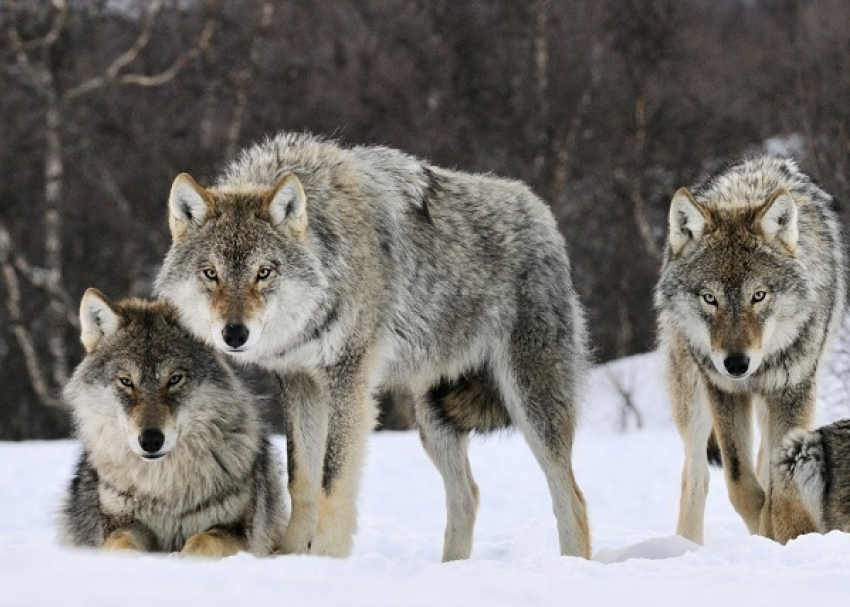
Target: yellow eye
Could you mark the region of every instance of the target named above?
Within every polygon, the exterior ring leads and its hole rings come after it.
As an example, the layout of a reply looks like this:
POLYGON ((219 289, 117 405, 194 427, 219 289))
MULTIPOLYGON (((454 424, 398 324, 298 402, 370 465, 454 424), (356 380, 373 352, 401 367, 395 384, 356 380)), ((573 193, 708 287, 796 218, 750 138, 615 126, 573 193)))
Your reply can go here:
POLYGON ((130 378, 123 376, 118 378, 118 380, 122 386, 129 388, 135 387, 134 386, 134 385, 130 378))
POLYGON ((183 379, 183 374, 179 373, 174 373, 169 379, 167 383, 168 387, 173 387, 179 384, 183 379))
POLYGON ((268 267, 261 267, 257 273, 256 280, 264 280, 268 279, 271 275, 272 269, 268 267))
POLYGON ((704 293, 702 296, 703 299, 708 305, 715 306, 717 305, 717 300, 715 296, 713 294, 709 293, 704 293))
POLYGON ((202 271, 205 278, 211 281, 216 281, 218 277, 216 270, 212 268, 207 268, 202 271))
POLYGON ((767 293, 763 290, 759 290, 754 293, 752 299, 752 303, 757 303, 763 301, 766 297, 767 293))

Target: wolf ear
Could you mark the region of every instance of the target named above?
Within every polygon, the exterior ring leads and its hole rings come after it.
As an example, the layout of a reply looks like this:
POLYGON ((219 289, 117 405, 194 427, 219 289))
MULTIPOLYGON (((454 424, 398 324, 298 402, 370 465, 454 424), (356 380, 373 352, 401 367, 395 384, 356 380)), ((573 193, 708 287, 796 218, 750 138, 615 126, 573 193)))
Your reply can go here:
POLYGON ((299 179, 295 174, 290 173, 281 178, 266 199, 265 205, 272 225, 279 229, 287 226, 297 238, 301 238, 307 227, 306 195, 299 179))
POLYGON ((798 238, 797 206, 790 194, 785 188, 781 188, 772 194, 758 212, 756 218, 757 226, 767 244, 778 240, 790 254, 795 255, 798 238))
POLYGON ((697 202, 687 188, 678 189, 672 200, 669 213, 669 241, 674 255, 679 255, 689 242, 698 242, 701 238, 708 222, 707 214, 703 207, 697 202))
POLYGON ((120 318, 113 304, 98 289, 90 288, 84 294, 81 302, 80 311, 81 340, 87 353, 95 351, 101 340, 114 334, 120 326, 120 318))
POLYGON ((211 210, 212 204, 210 194, 195 182, 194 178, 183 172, 175 178, 170 191, 169 200, 169 224, 173 239, 176 243, 191 229, 202 226, 211 210))

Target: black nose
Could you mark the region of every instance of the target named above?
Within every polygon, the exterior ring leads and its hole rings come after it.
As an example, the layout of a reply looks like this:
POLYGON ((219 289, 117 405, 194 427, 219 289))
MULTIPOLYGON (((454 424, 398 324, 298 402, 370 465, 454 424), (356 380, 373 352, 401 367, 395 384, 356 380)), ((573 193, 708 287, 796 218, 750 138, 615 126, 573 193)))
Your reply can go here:
POLYGON ((232 348, 238 348, 242 346, 247 342, 249 335, 249 329, 244 324, 238 323, 231 323, 226 324, 222 332, 222 336, 226 344, 232 348))
POLYGON ((745 354, 735 353, 724 359, 724 366, 726 369, 732 376, 739 377, 743 375, 747 372, 749 365, 749 359, 745 354))
POLYGON ((141 447, 146 453, 157 453, 162 447, 165 440, 164 434, 158 429, 150 428, 142 430, 138 440, 141 447))

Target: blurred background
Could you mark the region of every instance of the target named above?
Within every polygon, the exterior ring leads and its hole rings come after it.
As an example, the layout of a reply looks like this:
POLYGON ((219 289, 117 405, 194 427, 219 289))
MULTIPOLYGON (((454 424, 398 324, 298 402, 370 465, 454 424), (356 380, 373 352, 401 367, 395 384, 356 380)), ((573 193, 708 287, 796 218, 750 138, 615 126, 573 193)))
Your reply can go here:
MULTIPOLYGON (((790 155, 841 201, 850 196, 850 2, 843 0, 199 0, 0 0, 0 439, 66 437, 70 425, 57 393, 82 355, 76 318, 79 297, 91 285, 112 296, 146 295, 169 244, 165 201, 172 179, 183 170, 208 184, 230 156, 251 142, 282 129, 321 133, 351 144, 381 144, 399 148, 443 166, 522 179, 550 203, 568 243, 576 284, 586 307, 597 363, 654 348, 654 317, 651 295, 660 264, 669 200, 674 191, 741 154, 765 151, 790 155)), ((384 400, 390 426, 407 424, 404 409, 384 400)))

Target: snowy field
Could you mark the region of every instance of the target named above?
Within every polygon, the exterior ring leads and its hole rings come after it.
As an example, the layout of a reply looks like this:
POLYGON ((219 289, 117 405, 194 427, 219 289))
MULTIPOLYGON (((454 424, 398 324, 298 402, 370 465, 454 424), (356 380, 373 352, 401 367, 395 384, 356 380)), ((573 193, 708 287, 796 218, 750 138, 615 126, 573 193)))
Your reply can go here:
POLYGON ((519 436, 507 434, 474 441, 471 453, 473 470, 482 492, 472 560, 443 565, 439 563, 445 515, 441 480, 421 449, 416 432, 372 435, 360 500, 360 525, 353 556, 346 560, 293 556, 259 559, 243 554, 216 563, 161 556, 118 555, 63 549, 55 544, 53 517, 79 449, 74 442, 0 443, 0 606, 51 605, 67 607, 198 605, 213 606, 278 605, 282 606, 379 605, 588 605, 606 607, 610 605, 760 605, 846 605, 850 581, 850 535, 805 536, 784 547, 762 538, 750 537, 729 504, 721 471, 713 471, 706 520, 706 545, 703 549, 674 536, 682 451, 660 384, 655 356, 645 354, 597 370, 575 451, 576 475, 588 501, 593 537, 594 561, 558 557, 554 518, 542 474, 519 436), (644 415, 644 429, 620 432, 620 400, 610 381, 612 373, 633 390, 634 401, 644 415))

